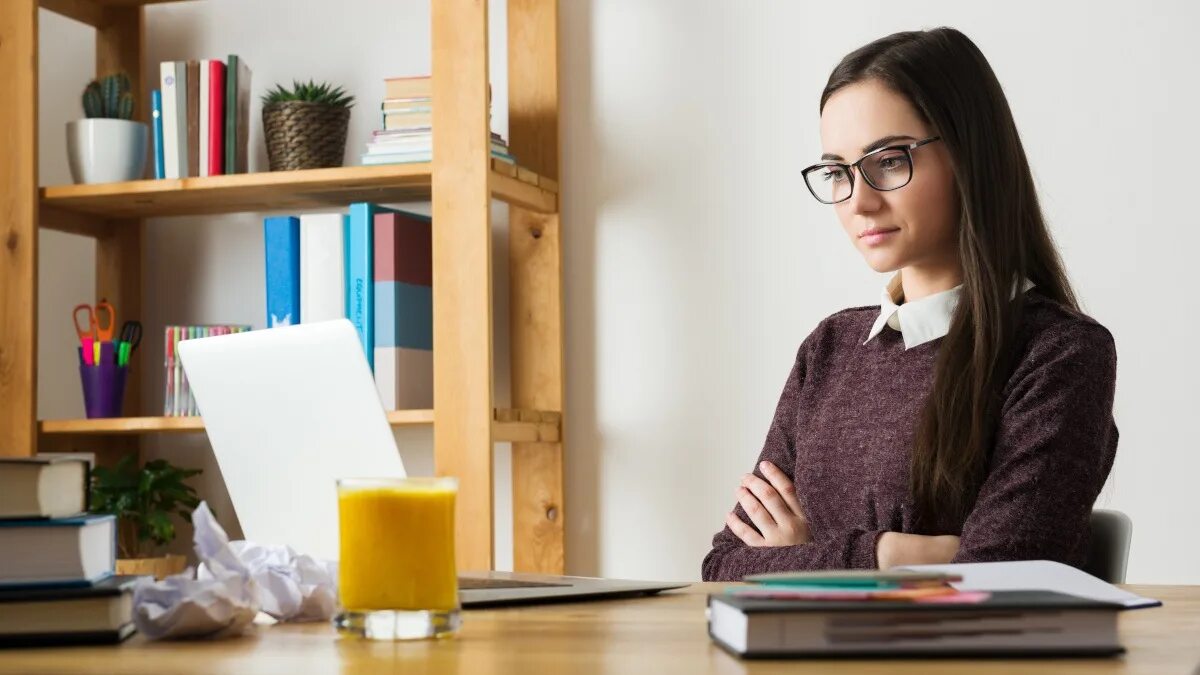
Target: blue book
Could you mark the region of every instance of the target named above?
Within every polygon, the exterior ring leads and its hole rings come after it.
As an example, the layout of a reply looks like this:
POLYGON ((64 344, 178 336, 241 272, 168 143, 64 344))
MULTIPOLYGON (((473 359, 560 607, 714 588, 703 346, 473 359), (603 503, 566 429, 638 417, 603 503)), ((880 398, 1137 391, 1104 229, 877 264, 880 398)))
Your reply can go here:
POLYGON ((266 282, 267 328, 301 323, 300 307, 300 219, 292 216, 277 216, 264 219, 264 231, 266 282))
POLYGON ((77 587, 88 586, 112 575, 115 568, 117 526, 113 515, 81 515, 67 518, 24 520, 0 520, 0 588, 31 587, 77 587))
POLYGON ((355 327, 361 340, 368 363, 374 369, 375 324, 374 315, 374 252, 373 237, 375 214, 393 211, 371 203, 359 202, 350 205, 349 222, 347 234, 347 317, 355 327))
POLYGON ((163 149, 163 133, 162 104, 161 91, 156 89, 151 92, 154 145, 155 178, 160 179, 165 178, 165 169, 163 149))

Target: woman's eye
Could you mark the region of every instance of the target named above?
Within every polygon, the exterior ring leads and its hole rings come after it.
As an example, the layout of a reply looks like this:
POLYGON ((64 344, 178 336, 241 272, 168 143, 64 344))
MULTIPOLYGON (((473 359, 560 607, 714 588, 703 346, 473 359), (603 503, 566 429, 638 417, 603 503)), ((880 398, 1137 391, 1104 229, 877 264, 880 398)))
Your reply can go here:
POLYGON ((903 155, 898 154, 894 155, 889 155, 878 158, 877 165, 880 169, 887 171, 897 170, 904 166, 905 162, 903 155))
POLYGON ((841 182, 845 180, 845 171, 840 168, 834 168, 824 171, 824 178, 826 181, 841 182))

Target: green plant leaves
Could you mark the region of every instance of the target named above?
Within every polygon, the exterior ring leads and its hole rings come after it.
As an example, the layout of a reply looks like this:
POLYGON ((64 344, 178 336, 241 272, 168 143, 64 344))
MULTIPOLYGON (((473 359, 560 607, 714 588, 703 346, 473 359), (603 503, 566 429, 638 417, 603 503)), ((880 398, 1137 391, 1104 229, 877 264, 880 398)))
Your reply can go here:
POLYGON ((91 512, 114 514, 136 532, 136 544, 151 542, 161 547, 174 539, 176 532, 171 514, 190 519, 191 512, 200 502, 194 489, 183 481, 199 474, 202 470, 178 468, 161 459, 151 460, 138 469, 135 455, 131 454, 121 458, 113 468, 97 467, 92 470, 91 495, 91 512))
POLYGON ((262 96, 262 102, 266 105, 288 101, 298 101, 315 103, 337 107, 349 108, 353 106, 354 97, 348 94, 340 87, 333 88, 329 83, 317 83, 310 79, 306 84, 295 80, 291 89, 278 84, 262 96))

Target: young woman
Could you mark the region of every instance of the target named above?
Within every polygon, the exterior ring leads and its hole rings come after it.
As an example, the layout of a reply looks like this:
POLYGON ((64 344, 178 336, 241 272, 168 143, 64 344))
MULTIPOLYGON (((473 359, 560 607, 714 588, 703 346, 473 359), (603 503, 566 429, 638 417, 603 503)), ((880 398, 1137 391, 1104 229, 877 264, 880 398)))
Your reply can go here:
POLYGON ((826 318, 801 345, 757 464, 736 489, 737 503, 702 564, 704 580, 736 580, 750 573, 823 568, 885 568, 901 564, 1045 559, 1081 566, 1086 552, 1089 514, 1112 466, 1118 438, 1112 415, 1116 368, 1115 344, 1108 330, 1080 312, 1041 213, 1030 170, 1009 106, 994 73, 976 45, 955 29, 892 34, 848 54, 834 70, 820 99, 822 160, 802 172, 811 194, 832 207, 851 241, 876 272, 896 272, 877 306, 851 308, 826 318))

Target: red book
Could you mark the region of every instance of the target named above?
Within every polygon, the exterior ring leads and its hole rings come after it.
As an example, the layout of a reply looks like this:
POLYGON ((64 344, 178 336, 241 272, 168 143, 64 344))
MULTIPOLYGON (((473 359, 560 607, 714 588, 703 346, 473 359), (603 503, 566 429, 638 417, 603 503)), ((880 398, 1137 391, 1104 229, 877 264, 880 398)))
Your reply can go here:
POLYGON ((207 136, 208 144, 207 158, 208 162, 208 176, 223 175, 225 166, 224 155, 224 122, 225 118, 224 109, 226 64, 218 60, 213 60, 209 62, 210 69, 208 81, 209 85, 209 112, 207 118, 209 127, 207 136))

